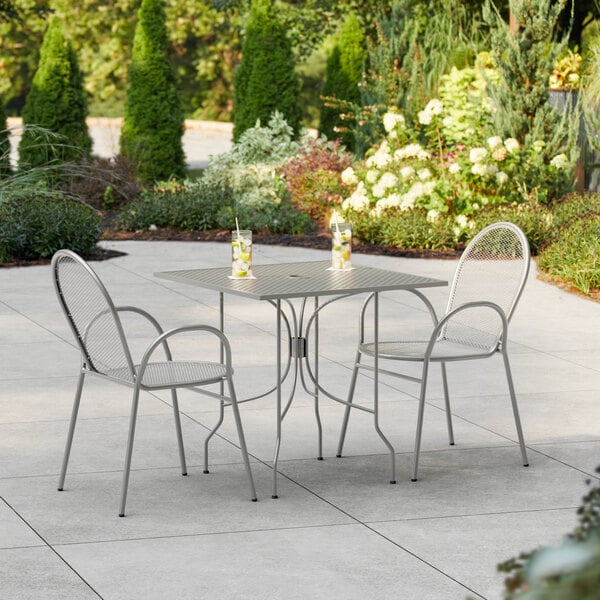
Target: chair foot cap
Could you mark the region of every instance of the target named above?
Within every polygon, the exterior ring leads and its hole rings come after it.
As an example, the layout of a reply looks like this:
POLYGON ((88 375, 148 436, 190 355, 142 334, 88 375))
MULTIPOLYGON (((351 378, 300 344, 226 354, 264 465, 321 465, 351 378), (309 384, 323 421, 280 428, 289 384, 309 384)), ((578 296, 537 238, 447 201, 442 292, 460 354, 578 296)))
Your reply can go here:
POLYGON ((271 495, 272 499, 278 499, 278 495, 272 495, 272 497, 271 495))
POLYGON ((529 463, 525 464, 522 466, 526 467, 529 467, 529 463))
POLYGON ((63 490, 63 488, 61 487, 56 489, 58 490, 56 491, 62 492, 63 490))
POLYGON ((203 470, 204 475, 205 474, 209 474, 211 472, 208 470, 203 470))
POLYGON ((411 478, 411 482, 415 482, 418 480, 415 478, 411 478))
POLYGON ((125 516, 124 512, 123 514, 120 514, 117 516, 121 517, 125 517, 125 516))
POLYGON ((391 484, 395 484, 397 483, 396 480, 390 480, 389 484, 390 483, 391 484))
POLYGON ((450 442, 449 444, 450 446, 454 446, 455 444, 455 442, 450 442))
POLYGON ((320 456, 316 458, 318 459, 316 460, 322 461, 324 460, 322 456, 320 456))
POLYGON ((252 498, 251 501, 253 502, 257 502, 257 498, 252 498))
POLYGON ((182 476, 187 476, 188 474, 189 473, 186 472, 182 473, 182 476))
POLYGON ((341 458, 343 456, 340 454, 336 454, 336 456, 337 458, 341 458))

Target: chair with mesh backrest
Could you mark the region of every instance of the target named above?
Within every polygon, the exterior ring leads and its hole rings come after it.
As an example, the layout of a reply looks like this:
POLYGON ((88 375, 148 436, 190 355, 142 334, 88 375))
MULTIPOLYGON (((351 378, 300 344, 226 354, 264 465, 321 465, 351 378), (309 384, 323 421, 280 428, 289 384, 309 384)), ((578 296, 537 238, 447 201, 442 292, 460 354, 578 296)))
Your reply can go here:
POLYGON ((196 325, 182 327, 164 332, 155 318, 140 308, 129 306, 115 307, 106 289, 96 274, 82 258, 69 250, 60 250, 54 256, 52 262, 53 281, 60 303, 81 351, 82 360, 58 486, 59 492, 63 489, 85 377, 89 375, 99 376, 132 388, 133 394, 121 494, 119 515, 124 517, 140 391, 170 389, 182 475, 187 473, 177 395, 177 388, 187 388, 220 399, 221 406, 228 404, 232 407, 244 464, 249 482, 252 501, 257 499, 232 378, 231 350, 229 342, 222 332, 212 326, 196 325), (200 336, 215 336, 222 349, 220 362, 198 361, 173 361, 168 341, 178 335, 188 333, 200 336), (126 337, 121 316, 129 313, 139 315, 150 323, 157 337, 148 347, 139 362, 134 361, 126 337), (220 384, 220 394, 203 387, 216 383, 220 384))
POLYGON ((502 354, 520 449, 524 466, 529 466, 507 351, 508 326, 525 284, 530 266, 529 245, 523 232, 512 223, 499 222, 486 227, 470 242, 459 261, 451 287, 445 314, 439 321, 432 305, 420 291, 413 292, 425 303, 433 321, 433 330, 429 336, 419 340, 401 339, 390 341, 380 341, 377 335, 373 341, 365 341, 365 311, 374 296, 367 298, 361 312, 360 338, 339 441, 337 455, 341 457, 351 408, 357 407, 354 397, 358 373, 362 369, 374 374, 375 428, 390 450, 392 465, 392 483, 395 483, 395 461, 393 448, 379 429, 378 418, 378 378, 381 373, 406 379, 420 384, 420 389, 413 466, 412 481, 417 480, 429 364, 436 361, 441 366, 449 444, 454 445, 454 440, 446 372, 446 362, 488 358, 498 353, 502 354), (421 377, 415 377, 392 370, 378 368, 381 361, 404 361, 422 363, 421 377), (372 357, 373 364, 361 364, 362 356, 372 357))

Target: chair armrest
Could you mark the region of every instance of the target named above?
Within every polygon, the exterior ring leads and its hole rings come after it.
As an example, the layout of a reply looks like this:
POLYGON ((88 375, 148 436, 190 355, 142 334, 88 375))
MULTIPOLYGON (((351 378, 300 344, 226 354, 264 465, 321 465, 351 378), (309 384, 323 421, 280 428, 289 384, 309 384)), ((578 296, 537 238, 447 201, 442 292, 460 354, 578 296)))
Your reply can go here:
POLYGON ((118 312, 133 312, 138 314, 146 318, 155 328, 160 335, 164 332, 158 321, 154 318, 151 314, 144 310, 134 306, 124 305, 122 306, 116 306, 115 309, 118 312))
MULTIPOLYGON (((202 331, 213 334, 219 338, 222 347, 224 351, 224 361, 229 377, 232 373, 231 358, 231 347, 228 339, 222 332, 213 326, 203 325, 191 325, 172 329, 159 335, 150 345, 146 350, 142 358, 137 375, 139 380, 141 380, 150 358, 154 352, 159 346, 167 344, 167 339, 175 336, 179 334, 197 331, 198 332, 202 331)), ((168 360, 172 360, 169 351, 169 356, 168 360)))
MULTIPOLYGON (((114 307, 117 313, 122 312, 130 312, 138 314, 143 317, 152 324, 158 334, 161 335, 164 333, 164 330, 156 319, 156 318, 146 311, 138 307, 126 305, 114 307)), ((165 339, 163 346, 167 360, 172 361, 172 355, 168 344, 165 339)))
POLYGON ((431 334, 430 340, 425 353, 425 358, 428 359, 444 327, 457 315, 461 313, 476 309, 486 308, 496 313, 500 318, 502 325, 502 332, 499 340, 502 344, 506 340, 508 325, 508 319, 502 308, 497 304, 490 301, 475 301, 462 304, 456 307, 451 311, 446 314, 439 320, 431 334))

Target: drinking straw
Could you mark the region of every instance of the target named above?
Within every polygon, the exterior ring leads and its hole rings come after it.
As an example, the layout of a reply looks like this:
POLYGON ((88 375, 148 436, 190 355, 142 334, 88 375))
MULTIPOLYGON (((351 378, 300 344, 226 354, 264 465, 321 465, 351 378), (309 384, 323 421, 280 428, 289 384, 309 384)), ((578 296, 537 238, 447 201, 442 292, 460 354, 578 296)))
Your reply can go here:
POLYGON ((334 209, 333 214, 334 223, 336 228, 336 233, 337 231, 338 236, 340 236, 340 232, 338 220, 338 217, 336 209, 334 209))
POLYGON ((239 218, 235 217, 236 227, 238 238, 238 242, 241 246, 241 239, 239 226, 238 219, 239 218))

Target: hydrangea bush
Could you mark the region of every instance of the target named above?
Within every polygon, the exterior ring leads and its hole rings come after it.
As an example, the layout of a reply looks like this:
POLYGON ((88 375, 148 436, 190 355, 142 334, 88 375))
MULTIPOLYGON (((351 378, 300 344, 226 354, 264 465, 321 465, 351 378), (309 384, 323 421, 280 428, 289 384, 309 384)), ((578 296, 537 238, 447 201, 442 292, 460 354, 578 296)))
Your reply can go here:
POLYGON ((409 124, 402 113, 392 110, 382 115, 385 139, 367 153, 366 159, 342 172, 343 182, 354 189, 341 205, 348 215, 366 212, 375 219, 384 218, 388 209, 401 210, 425 209, 429 222, 434 222, 442 215, 454 218, 454 232, 457 240, 466 239, 478 211, 485 207, 497 204, 534 202, 544 204, 560 197, 573 186, 573 164, 565 152, 545 161, 543 151, 546 144, 541 139, 525 145, 513 138, 502 139, 499 135, 490 135, 492 106, 482 88, 472 84, 483 75, 454 71, 444 81, 440 93, 443 99, 433 99, 419 112, 416 124, 409 124), (478 94, 469 93, 474 89, 478 94))

